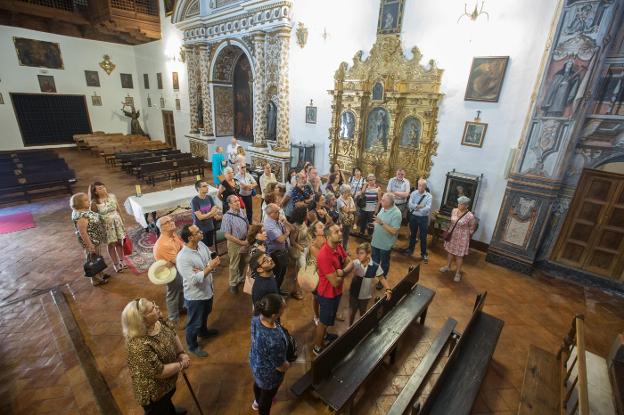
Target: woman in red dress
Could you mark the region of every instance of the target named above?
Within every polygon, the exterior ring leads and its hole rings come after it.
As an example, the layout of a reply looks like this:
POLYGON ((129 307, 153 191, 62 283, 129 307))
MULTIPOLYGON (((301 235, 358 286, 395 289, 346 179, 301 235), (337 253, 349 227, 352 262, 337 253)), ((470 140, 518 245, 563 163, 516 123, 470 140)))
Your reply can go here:
POLYGON ((451 217, 451 223, 448 229, 451 234, 451 239, 444 242, 444 247, 447 252, 447 265, 440 268, 440 272, 445 273, 450 271, 452 260, 454 257, 457 267, 454 279, 455 283, 461 281, 461 269, 463 262, 463 257, 469 253, 469 245, 471 237, 476 228, 476 220, 473 214, 469 210, 470 199, 465 196, 458 197, 458 207, 452 210, 451 217))

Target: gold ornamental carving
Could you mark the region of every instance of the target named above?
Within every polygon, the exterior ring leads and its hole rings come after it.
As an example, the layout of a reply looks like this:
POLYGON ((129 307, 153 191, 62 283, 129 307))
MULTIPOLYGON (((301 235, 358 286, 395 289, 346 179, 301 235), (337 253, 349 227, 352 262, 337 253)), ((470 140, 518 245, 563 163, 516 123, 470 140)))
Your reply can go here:
POLYGON ((400 38, 395 35, 379 35, 366 60, 361 50, 355 54, 351 65, 345 62, 340 64, 334 76, 334 89, 328 92, 332 95, 332 124, 329 130, 330 138, 330 155, 332 163, 338 162, 345 172, 359 166, 365 174, 374 173, 380 182, 385 182, 395 174, 395 170, 400 167, 405 169, 410 180, 428 176, 433 165, 432 158, 436 153, 438 144, 435 140, 437 128, 439 106, 442 96, 440 89, 443 70, 438 68, 432 59, 426 67, 421 64, 422 55, 417 47, 412 48, 410 59, 404 55, 400 38))
POLYGON ((193 156, 198 156, 204 158, 202 159, 207 159, 208 153, 208 151, 207 144, 203 142, 199 142, 191 139, 192 140, 189 140, 190 147, 190 151, 193 156))

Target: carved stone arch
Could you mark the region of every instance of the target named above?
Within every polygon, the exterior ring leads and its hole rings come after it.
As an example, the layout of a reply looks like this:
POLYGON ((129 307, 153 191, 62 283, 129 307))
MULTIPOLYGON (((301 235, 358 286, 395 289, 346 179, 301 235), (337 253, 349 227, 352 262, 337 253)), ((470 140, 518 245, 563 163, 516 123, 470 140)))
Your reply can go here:
POLYGON ((175 4, 172 17, 172 23, 178 23, 200 15, 200 0, 178 0, 175 4))
MULTIPOLYGON (((251 53, 245 44, 235 39, 228 39, 220 43, 215 49, 213 57, 210 64, 209 75, 210 76, 209 81, 213 83, 216 79, 214 77, 215 72, 215 68, 220 58, 220 56, 223 50, 231 46, 234 46, 241 50, 247 57, 251 65, 252 75, 255 80, 256 68, 256 64, 251 53)), ((238 55, 232 62, 232 70, 238 58, 238 55)))

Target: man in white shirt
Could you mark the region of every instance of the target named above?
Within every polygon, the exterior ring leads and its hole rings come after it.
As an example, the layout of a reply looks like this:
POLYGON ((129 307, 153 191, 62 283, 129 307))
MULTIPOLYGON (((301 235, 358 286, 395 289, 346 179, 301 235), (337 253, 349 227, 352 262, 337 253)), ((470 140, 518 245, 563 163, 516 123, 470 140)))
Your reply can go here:
POLYGON ((199 357, 205 357, 209 355, 199 347, 197 337, 205 338, 218 334, 217 329, 207 329, 207 320, 212 308, 214 290, 212 272, 218 267, 220 260, 217 255, 215 259, 211 259, 211 253, 207 246, 202 242, 203 234, 199 227, 195 225, 184 225, 180 235, 184 245, 176 257, 177 270, 181 274, 183 283, 185 303, 188 311, 188 317, 185 331, 186 341, 190 352, 199 357))
POLYGON ((418 180, 418 188, 411 193, 408 204, 409 214, 409 224, 410 232, 409 247, 403 252, 408 255, 412 255, 415 247, 417 234, 420 240, 421 252, 421 257, 424 263, 428 264, 427 245, 427 238, 429 219, 429 215, 431 211, 432 197, 430 193, 426 190, 427 184, 426 180, 422 178, 418 180))
POLYGON ((401 212, 402 218, 406 218, 407 208, 407 200, 410 195, 410 182, 405 177, 405 169, 399 168, 396 172, 396 176, 388 181, 386 192, 394 195, 395 205, 401 212))
POLYGON ((237 139, 236 137, 232 137, 231 142, 232 143, 227 146, 227 157, 229 164, 233 169, 237 162, 238 151, 238 147, 240 147, 241 146, 237 143, 237 139))

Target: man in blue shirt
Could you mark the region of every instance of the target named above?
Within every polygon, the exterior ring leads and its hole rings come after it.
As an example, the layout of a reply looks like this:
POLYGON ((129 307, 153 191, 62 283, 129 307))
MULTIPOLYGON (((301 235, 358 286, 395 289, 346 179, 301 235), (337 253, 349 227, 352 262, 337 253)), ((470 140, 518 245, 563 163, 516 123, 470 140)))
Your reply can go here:
POLYGON ((412 255, 416 244, 417 233, 420 239, 421 257, 424 263, 428 264, 427 245, 427 238, 429 219, 429 215, 431 210, 432 198, 431 194, 426 190, 427 184, 426 180, 422 178, 418 180, 418 188, 411 193, 408 204, 409 214, 409 224, 410 232, 409 247, 403 252, 408 255, 412 255))
POLYGON ((274 274, 281 291, 280 294, 284 295, 288 295, 287 291, 281 290, 281 286, 288 267, 289 260, 288 247, 290 229, 279 219, 279 212, 280 208, 275 204, 269 204, 266 209, 266 216, 264 220, 264 228, 267 235, 267 243, 266 241, 267 252, 271 257, 275 263, 274 274))

